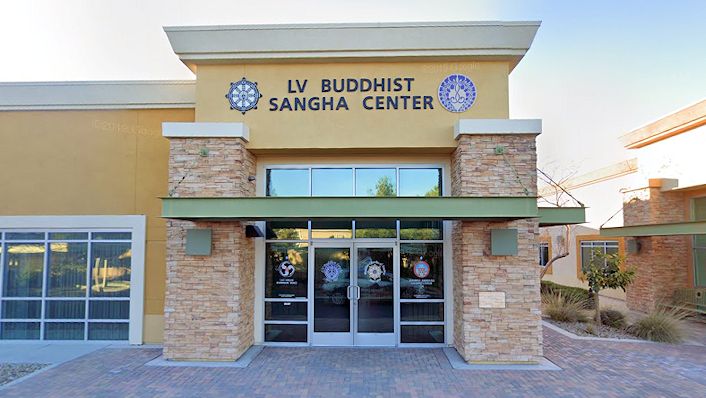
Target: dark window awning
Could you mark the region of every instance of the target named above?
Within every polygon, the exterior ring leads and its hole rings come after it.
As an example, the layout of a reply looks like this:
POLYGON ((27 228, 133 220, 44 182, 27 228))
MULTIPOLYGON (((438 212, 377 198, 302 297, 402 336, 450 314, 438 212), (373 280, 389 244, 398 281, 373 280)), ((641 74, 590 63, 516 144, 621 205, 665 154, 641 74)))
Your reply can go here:
POLYGON ((531 197, 248 197, 226 198, 162 198, 162 217, 173 219, 202 220, 272 220, 295 219, 363 219, 367 218, 408 219, 430 219, 496 221, 530 218, 540 218, 540 226, 585 223, 585 208, 537 208, 537 198, 531 197))
POLYGON ((706 221, 694 221, 690 222, 685 222, 657 224, 641 225, 607 228, 600 228, 600 235, 608 237, 632 237, 655 236, 689 235, 700 234, 706 234, 706 221))

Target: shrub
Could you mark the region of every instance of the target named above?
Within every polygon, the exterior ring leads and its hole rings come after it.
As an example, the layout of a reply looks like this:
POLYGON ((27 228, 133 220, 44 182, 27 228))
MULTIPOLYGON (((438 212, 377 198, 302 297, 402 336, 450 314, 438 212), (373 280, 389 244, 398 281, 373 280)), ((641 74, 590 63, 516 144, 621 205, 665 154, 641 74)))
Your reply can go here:
POLYGON ((544 313, 552 320, 562 322, 585 322, 589 319, 585 313, 587 306, 586 300, 580 298, 573 295, 565 296, 560 292, 548 293, 542 294, 542 301, 544 309, 544 313))
POLYGON ((607 326, 620 329, 625 328, 626 322, 625 315, 621 312, 617 310, 611 309, 604 309, 600 311, 601 323, 607 326))
POLYGON ((628 332, 639 338, 658 342, 675 343, 681 342, 683 337, 683 329, 681 321, 686 315, 680 310, 660 307, 639 320, 627 328, 628 332))
POLYGON ((541 294, 563 293, 561 294, 566 297, 572 296, 585 301, 588 309, 595 309, 594 301, 592 296, 587 289, 562 285, 549 281, 541 280, 541 294))

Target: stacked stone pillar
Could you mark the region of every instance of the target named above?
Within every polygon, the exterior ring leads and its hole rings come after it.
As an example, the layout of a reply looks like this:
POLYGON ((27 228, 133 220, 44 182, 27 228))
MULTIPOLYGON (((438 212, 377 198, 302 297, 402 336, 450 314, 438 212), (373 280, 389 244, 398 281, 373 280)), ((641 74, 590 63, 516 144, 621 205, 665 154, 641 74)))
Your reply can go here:
MULTIPOLYGON (((237 360, 253 343, 254 263, 254 243, 245 234, 245 224, 239 221, 217 222, 196 222, 180 220, 170 220, 167 225, 167 284, 165 306, 164 357, 171 360, 237 360), (191 228, 207 228, 212 230, 212 250, 210 256, 190 256, 185 253, 186 230, 191 228)), ((255 175, 255 158, 245 147, 245 139, 237 137, 202 138, 196 137, 180 138, 170 137, 169 179, 170 195, 174 197, 238 197, 255 195, 255 184, 248 178, 255 175)))
MULTIPOLYGON (((672 236, 653 236, 636 238, 640 249, 627 255, 627 265, 636 269, 636 279, 626 290, 626 303, 629 309, 644 312, 653 311, 660 302, 670 302, 676 289, 689 286, 689 236, 681 235, 672 236)), ((686 218, 686 200, 683 194, 678 192, 669 192, 669 188, 677 185, 676 180, 666 179, 649 179, 649 186, 625 192, 624 197, 623 217, 625 226, 657 224, 683 222, 686 218)))
MULTIPOLYGON (((542 355, 542 343, 539 270, 537 259, 538 219, 515 220, 517 221, 487 222, 455 221, 453 230, 454 346, 467 362, 489 362, 522 363, 539 361, 542 355), (518 254, 514 256, 491 256, 491 231, 495 228, 512 228, 518 230, 518 254), (505 308, 480 308, 478 295, 482 292, 503 292, 505 296, 505 308)), ((458 145, 452 156, 452 196, 494 196, 536 197, 536 133, 485 133, 463 134, 457 136, 458 145)))

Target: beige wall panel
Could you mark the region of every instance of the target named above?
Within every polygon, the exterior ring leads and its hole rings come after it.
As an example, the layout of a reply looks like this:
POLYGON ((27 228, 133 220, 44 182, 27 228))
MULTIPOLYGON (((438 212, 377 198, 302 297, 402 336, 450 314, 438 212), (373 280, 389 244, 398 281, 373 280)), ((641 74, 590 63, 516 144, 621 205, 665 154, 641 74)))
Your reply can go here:
POLYGON ((164 324, 164 319, 163 315, 145 315, 144 318, 143 334, 144 344, 158 344, 163 342, 164 324))
POLYGON ((441 63, 416 62, 408 63, 257 64, 241 65, 200 65, 198 69, 196 120, 200 122, 226 121, 233 122, 245 122, 250 128, 250 142, 247 148, 254 150, 301 148, 451 148, 455 147, 452 128, 457 120, 463 118, 508 118, 508 64, 501 62, 467 62, 441 63), (413 77, 412 92, 321 93, 321 78, 358 78, 413 77), (475 104, 465 113, 452 113, 443 108, 437 98, 439 83, 451 73, 462 73, 470 77, 476 85, 478 94, 475 104), (306 96, 345 96, 350 110, 328 111, 270 111, 270 98, 306 96), (434 110, 365 110, 360 103, 366 95, 428 95, 433 97, 434 110), (244 115, 235 110, 231 110, 225 97, 231 82, 240 80, 243 76, 257 83, 262 95, 257 109, 249 111, 244 115), (287 89, 289 79, 309 80, 304 94, 288 94, 287 89))
MULTIPOLYGON (((166 121, 193 121, 194 110, 189 109, 168 110, 60 111, 0 112, 0 180, 4 182, 0 201, 0 215, 52 215, 147 214, 147 236, 145 274, 145 314, 156 314, 163 314, 165 282, 165 251, 166 229, 165 222, 160 218, 161 210, 160 196, 166 195, 167 185, 169 141, 161 136, 161 122, 166 121)), ((145 316, 145 342, 161 342, 163 330, 162 316, 153 319, 145 316)))

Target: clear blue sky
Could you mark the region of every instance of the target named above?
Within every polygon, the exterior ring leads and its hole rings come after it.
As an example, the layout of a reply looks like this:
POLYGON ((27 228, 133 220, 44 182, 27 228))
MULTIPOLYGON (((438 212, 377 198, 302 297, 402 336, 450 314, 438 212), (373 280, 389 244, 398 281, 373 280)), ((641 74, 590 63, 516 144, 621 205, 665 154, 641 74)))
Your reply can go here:
POLYGON ((383 1, 377 0, 338 1, 332 0, 260 1, 153 1, 145 0, 101 1, 27 1, 3 2, 0 18, 0 81, 163 79, 193 78, 173 53, 161 27, 167 25, 320 22, 435 21, 470 20, 539 20, 543 22, 531 50, 511 76, 511 118, 543 118, 545 129, 539 140, 540 166, 559 177, 571 171, 586 172, 622 159, 627 156, 617 140, 619 135, 706 97, 706 1, 550 1, 516 0, 512 1, 428 0, 383 1))

